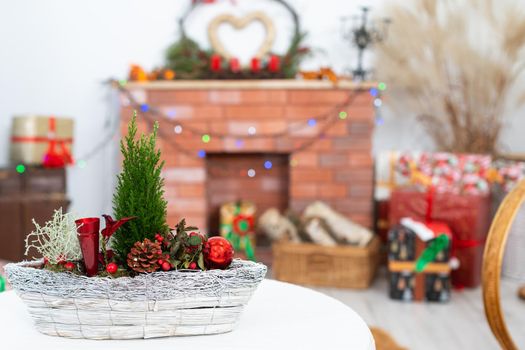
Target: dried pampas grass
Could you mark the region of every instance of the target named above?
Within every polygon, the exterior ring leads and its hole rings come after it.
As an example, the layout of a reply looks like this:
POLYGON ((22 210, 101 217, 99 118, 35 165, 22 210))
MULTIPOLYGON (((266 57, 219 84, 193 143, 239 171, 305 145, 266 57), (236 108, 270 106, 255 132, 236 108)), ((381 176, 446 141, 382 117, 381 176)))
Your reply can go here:
POLYGON ((524 85, 516 84, 525 67, 524 53, 525 41, 525 13, 519 6, 519 1, 495 0, 398 0, 387 5, 385 15, 392 19, 387 40, 377 46, 376 69, 378 78, 388 83, 393 97, 389 101, 394 109, 400 112, 415 112, 438 148, 443 151, 497 154, 501 146, 500 139, 506 116, 525 102, 524 85))

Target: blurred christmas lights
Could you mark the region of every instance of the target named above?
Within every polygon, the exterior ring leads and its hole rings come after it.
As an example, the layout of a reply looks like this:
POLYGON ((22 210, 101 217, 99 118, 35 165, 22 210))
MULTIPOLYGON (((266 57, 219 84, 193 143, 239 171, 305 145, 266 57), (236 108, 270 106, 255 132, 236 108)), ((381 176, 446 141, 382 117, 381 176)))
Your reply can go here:
POLYGON ((248 128, 248 134, 251 135, 255 135, 256 133, 256 128, 252 126, 248 128))
POLYGON ((182 126, 180 125, 176 125, 174 128, 174 132, 177 134, 181 134, 182 132, 182 126))
POLYGON ((339 118, 342 120, 346 119, 348 115, 347 112, 343 111, 342 110, 339 114, 339 118))
POLYGON ((386 89, 387 87, 386 83, 382 82, 381 81, 378 85, 378 89, 381 91, 387 90, 386 89))
POLYGON ((308 120, 308 125, 311 127, 315 126, 317 123, 315 119, 313 118, 312 118, 308 120))
POLYGON ((21 164, 18 164, 16 167, 16 171, 20 174, 24 173, 26 169, 25 165, 21 164))
POLYGON ((271 161, 268 160, 264 162, 264 168, 268 170, 272 169, 273 165, 271 161))
POLYGON ((205 134, 201 136, 203 137, 201 138, 203 143, 209 143, 211 140, 211 138, 209 134, 205 134))
POLYGON ((206 156, 206 151, 201 149, 201 150, 198 151, 197 154, 199 158, 205 158, 206 156))
POLYGON ((257 172, 253 169, 249 169, 247 173, 250 178, 251 178, 255 177, 256 173, 257 172))

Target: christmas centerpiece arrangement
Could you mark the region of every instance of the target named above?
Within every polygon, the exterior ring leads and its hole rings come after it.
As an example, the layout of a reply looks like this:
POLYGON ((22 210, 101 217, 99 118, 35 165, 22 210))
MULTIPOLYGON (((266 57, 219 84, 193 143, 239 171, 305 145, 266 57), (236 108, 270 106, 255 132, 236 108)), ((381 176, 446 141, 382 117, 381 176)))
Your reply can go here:
POLYGON ((7 278, 20 297, 26 302, 37 329, 45 334, 74 338, 101 339, 126 339, 189 335, 213 334, 231 331, 238 322, 240 314, 266 273, 266 267, 258 263, 233 259, 233 247, 225 238, 217 236, 209 238, 182 220, 171 230, 166 223, 167 202, 163 198, 162 162, 155 144, 157 124, 152 134, 137 137, 136 115, 130 123, 127 136, 121 143, 123 169, 119 176, 113 202, 116 219, 104 214, 105 228, 100 232, 100 217, 76 218, 71 214, 57 210, 49 222, 42 226, 34 222, 35 230, 27 236, 26 250, 37 250, 43 258, 39 260, 5 265, 7 278))

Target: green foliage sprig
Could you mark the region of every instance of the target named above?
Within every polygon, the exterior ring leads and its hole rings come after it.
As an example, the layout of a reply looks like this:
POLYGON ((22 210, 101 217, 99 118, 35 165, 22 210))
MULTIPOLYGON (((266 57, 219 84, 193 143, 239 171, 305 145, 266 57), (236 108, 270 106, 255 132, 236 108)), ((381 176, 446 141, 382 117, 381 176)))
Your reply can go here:
POLYGON ((120 227, 113 236, 112 247, 119 261, 125 261, 127 255, 134 243, 148 238, 153 241, 156 234, 168 232, 169 228, 166 222, 167 210, 167 202, 163 199, 164 191, 163 187, 164 183, 161 173, 164 163, 161 159, 160 151, 156 149, 156 137, 159 123, 155 123, 152 134, 137 136, 136 111, 128 126, 128 134, 121 142, 121 152, 123 156, 122 172, 118 175, 116 191, 113 198, 113 208, 115 216, 119 218, 136 216, 137 218, 120 227))

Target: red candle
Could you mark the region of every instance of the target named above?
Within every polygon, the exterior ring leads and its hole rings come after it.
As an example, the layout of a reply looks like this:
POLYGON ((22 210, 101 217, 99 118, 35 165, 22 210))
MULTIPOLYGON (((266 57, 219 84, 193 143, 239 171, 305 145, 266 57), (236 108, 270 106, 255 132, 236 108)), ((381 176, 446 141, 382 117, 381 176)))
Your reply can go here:
POLYGON ((219 72, 221 69, 222 61, 221 56, 217 54, 213 54, 211 57, 210 67, 212 72, 219 72))
POLYGON ((75 221, 77 228, 77 234, 80 244, 81 250, 83 257, 87 276, 91 277, 96 275, 98 271, 99 239, 100 218, 83 218, 75 221))
POLYGON ((238 59, 234 57, 230 59, 230 70, 235 73, 239 72, 241 70, 240 63, 238 59))
POLYGON ((270 72, 275 73, 279 71, 280 69, 280 60, 278 56, 274 55, 272 55, 269 60, 268 67, 268 68, 270 72))
POLYGON ((251 71, 255 73, 259 72, 260 70, 260 60, 258 58, 254 57, 251 61, 251 71))

